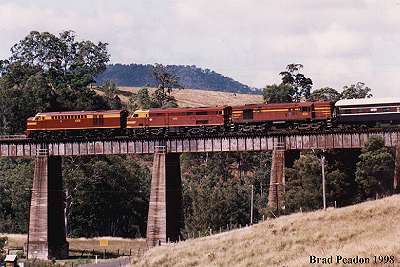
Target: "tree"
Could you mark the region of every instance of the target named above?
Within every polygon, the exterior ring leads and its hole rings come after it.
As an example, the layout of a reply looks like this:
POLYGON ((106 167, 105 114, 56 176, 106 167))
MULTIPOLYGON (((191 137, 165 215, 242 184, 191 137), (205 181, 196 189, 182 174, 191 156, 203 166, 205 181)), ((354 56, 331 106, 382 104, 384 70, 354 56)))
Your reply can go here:
POLYGON ((28 215, 30 199, 30 191, 26 189, 31 188, 33 173, 33 162, 30 160, 22 158, 13 159, 9 158, 1 158, 0 163, 0 232, 7 233, 26 233, 28 226, 28 215))
POLYGON ((394 173, 394 159, 388 148, 385 147, 384 141, 383 137, 373 136, 369 138, 367 144, 362 149, 357 165, 356 176, 356 181, 359 187, 359 200, 363 200, 377 196, 375 195, 382 196, 391 193, 393 186, 392 181, 394 173))
POLYGON ((199 231, 208 232, 209 227, 215 230, 222 228, 226 228, 227 224, 231 225, 248 224, 250 219, 250 209, 251 185, 254 185, 254 221, 262 219, 262 213, 266 206, 268 195, 269 176, 271 163, 271 155, 268 153, 212 153, 184 154, 181 159, 182 165, 184 216, 185 214, 185 227, 187 232, 191 233, 199 231))
POLYGON ((67 231, 70 236, 83 236, 87 237, 98 236, 111 236, 134 237, 144 236, 146 229, 146 220, 147 216, 150 178, 150 172, 146 167, 139 163, 137 158, 117 156, 101 156, 85 158, 84 157, 76 158, 71 157, 64 160, 63 175, 65 180, 67 215, 68 220, 67 231))
POLYGON ((3 261, 6 255, 6 250, 5 252, 4 248, 8 239, 7 237, 1 237, 0 235, 0 262, 3 261))
POLYGON ((312 92, 310 96, 309 100, 314 101, 327 101, 336 102, 341 99, 341 94, 334 89, 329 87, 324 87, 326 88, 321 88, 312 92))
POLYGON ((120 109, 122 108, 122 104, 120 99, 118 95, 117 94, 118 91, 115 82, 111 81, 106 81, 104 85, 101 88, 105 95, 104 96, 108 104, 111 109, 120 109))
MULTIPOLYGON (((317 152, 316 154, 302 154, 299 159, 295 161, 293 168, 287 168, 285 172, 286 180, 285 205, 285 212, 291 212, 298 211, 300 207, 304 210, 314 210, 320 208, 322 205, 322 176, 321 163, 319 158, 321 152, 317 152)), ((325 167, 326 179, 326 197, 328 205, 336 200, 339 205, 344 205, 349 204, 349 193, 350 195, 349 182, 350 178, 343 170, 342 163, 337 161, 331 154, 330 152, 323 152, 326 156, 325 167)))
POLYGON ((169 72, 167 68, 161 64, 156 63, 153 68, 153 75, 158 84, 158 88, 155 91, 152 97, 153 107, 177 107, 176 100, 173 96, 171 96, 172 89, 176 88, 183 89, 183 87, 179 83, 179 77, 176 75, 169 72))
POLYGON ((340 99, 351 99, 368 98, 372 97, 371 90, 371 88, 367 87, 364 83, 360 82, 355 83, 357 84, 352 84, 349 86, 344 86, 341 95, 340 99))
POLYGON ((67 85, 75 89, 78 88, 82 89, 94 81, 95 76, 106 69, 105 63, 109 61, 109 55, 107 49, 107 43, 98 42, 97 44, 87 40, 78 42, 74 31, 66 31, 62 32, 57 36, 47 32, 41 32, 33 31, 22 40, 11 48, 12 55, 9 60, 9 64, 20 63, 38 67, 45 73, 52 88, 56 89, 63 88, 67 85))
POLYGON ((156 63, 153 67, 153 75, 155 79, 158 83, 158 87, 161 91, 163 93, 168 93, 168 95, 170 95, 173 89, 177 88, 178 89, 183 89, 183 87, 179 82, 179 77, 174 74, 170 73, 167 68, 167 67, 161 64, 156 63))
POLYGON ((174 97, 169 94, 165 93, 165 92, 163 89, 159 88, 158 87, 152 95, 151 100, 151 106, 154 107, 161 107, 163 108, 176 107, 178 106, 175 97, 174 97))
POLYGON ((138 109, 161 108, 165 108, 176 107, 178 106, 175 98, 169 95, 164 92, 159 88, 155 90, 151 95, 147 87, 143 87, 136 93, 131 94, 128 101, 128 111, 133 112, 138 109))
POLYGON ((107 50, 107 44, 103 43, 94 44, 90 41, 75 41, 75 34, 71 31, 62 32, 58 36, 45 32, 33 31, 22 40, 11 48, 12 55, 9 59, 0 61, 0 71, 1 75, 0 82, 0 127, 2 133, 12 133, 21 132, 25 129, 24 120, 38 112, 49 111, 74 110, 88 110, 109 108, 102 97, 87 86, 94 81, 95 75, 104 70, 109 57, 107 50))
POLYGON ((148 88, 144 87, 143 87, 136 93, 132 93, 130 97, 129 98, 127 107, 129 112, 132 113, 136 110, 141 109, 148 109, 150 108, 152 104, 151 99, 148 88))
POLYGON ((285 170, 286 184, 286 191, 284 196, 285 212, 292 212, 297 211, 301 208, 306 211, 314 210, 320 208, 322 203, 321 173, 321 166, 318 158, 312 154, 304 154, 306 155, 301 155, 299 159, 295 161, 293 168, 288 168, 285 170))
POLYGON ((274 85, 267 85, 263 90, 263 94, 264 102, 267 103, 287 103, 292 102, 292 94, 293 88, 289 85, 279 84, 281 85, 272 84, 274 85))
POLYGON ((308 99, 310 95, 311 90, 313 83, 311 79, 304 76, 304 74, 300 73, 300 70, 304 68, 302 64, 289 64, 286 69, 287 70, 279 73, 282 77, 282 85, 290 85, 293 89, 292 93, 292 97, 294 101, 299 102, 303 98, 308 99))

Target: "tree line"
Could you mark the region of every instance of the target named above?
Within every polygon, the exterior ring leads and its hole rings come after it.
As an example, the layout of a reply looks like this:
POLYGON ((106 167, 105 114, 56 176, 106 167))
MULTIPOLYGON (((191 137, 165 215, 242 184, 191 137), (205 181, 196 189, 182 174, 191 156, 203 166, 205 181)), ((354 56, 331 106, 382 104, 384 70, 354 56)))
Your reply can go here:
MULTIPOLYGON (((145 87, 130 96, 128 103, 122 103, 118 96, 118 88, 114 82, 106 81, 99 89, 104 93, 98 94, 90 86, 107 67, 109 55, 106 43, 94 43, 88 40, 78 41, 74 32, 67 31, 56 35, 45 32, 32 32, 11 48, 11 58, 0 61, 0 134, 10 134, 24 132, 26 118, 42 111, 55 111, 126 108, 132 111, 141 108, 177 106, 176 99, 171 96, 170 91, 183 86, 178 75, 165 66, 157 64, 152 67, 152 76, 156 83, 156 90, 151 92, 145 87)), ((114 236, 133 237, 145 235, 150 185, 151 158, 147 156, 98 156, 94 157, 64 157, 63 162, 63 175, 65 183, 67 231, 69 236, 114 236)), ((267 152, 259 153, 203 153, 182 155, 183 204, 185 220, 185 233, 224 228, 228 225, 249 224, 251 185, 254 189, 255 221, 260 220, 264 216, 271 216, 271 212, 267 207, 271 162, 271 154, 267 152)), ((380 139, 371 139, 366 147, 357 151, 326 151, 328 202, 336 201, 340 207, 393 192, 392 182, 394 163, 393 154, 380 139)), ((0 232, 27 233, 28 210, 34 163, 26 158, 0 158, 0 232)), ((281 102, 300 101, 304 99, 335 101, 342 98, 371 97, 371 89, 361 83, 345 86, 341 93, 332 88, 312 89, 312 80, 301 73, 302 65, 292 63, 281 73, 282 81, 277 85, 269 85, 263 90, 265 102, 281 102)), ((319 151, 312 153, 303 152, 286 170, 285 208, 282 213, 321 208, 322 192, 320 178, 319 151)))
MULTIPOLYGON (((248 93, 260 93, 260 91, 252 88, 233 79, 222 75, 209 69, 204 69, 197 67, 194 65, 167 65, 165 67, 168 72, 179 77, 179 83, 186 88, 231 92, 248 93)), ((101 85, 110 80, 114 81, 119 86, 144 87, 158 87, 158 81, 153 74, 153 68, 157 66, 157 64, 152 65, 150 64, 131 64, 127 65, 123 64, 109 64, 105 70, 97 75, 95 79, 98 84, 101 85)))

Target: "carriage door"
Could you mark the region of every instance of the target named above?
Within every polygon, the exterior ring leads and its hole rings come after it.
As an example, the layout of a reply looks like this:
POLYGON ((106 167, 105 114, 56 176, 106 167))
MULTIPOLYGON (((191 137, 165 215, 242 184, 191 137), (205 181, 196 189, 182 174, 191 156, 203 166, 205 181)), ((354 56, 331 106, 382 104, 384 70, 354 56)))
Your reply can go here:
POLYGON ((94 115, 93 118, 93 126, 95 126, 96 128, 96 126, 100 127, 104 125, 104 120, 103 115, 94 115))
POLYGON ((315 112, 312 112, 312 108, 311 108, 307 106, 305 106, 301 107, 302 118, 303 117, 305 119, 314 119, 315 117, 315 112))
POLYGON ((253 109, 246 109, 244 110, 243 111, 243 120, 253 120, 253 109))

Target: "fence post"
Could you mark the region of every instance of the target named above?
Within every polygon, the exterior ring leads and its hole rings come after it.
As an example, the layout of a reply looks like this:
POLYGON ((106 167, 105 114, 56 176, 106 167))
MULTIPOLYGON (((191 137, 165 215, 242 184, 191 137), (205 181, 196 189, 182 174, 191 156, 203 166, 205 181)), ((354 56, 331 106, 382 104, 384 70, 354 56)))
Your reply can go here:
POLYGON ((211 237, 212 234, 212 229, 210 227, 209 231, 211 237))

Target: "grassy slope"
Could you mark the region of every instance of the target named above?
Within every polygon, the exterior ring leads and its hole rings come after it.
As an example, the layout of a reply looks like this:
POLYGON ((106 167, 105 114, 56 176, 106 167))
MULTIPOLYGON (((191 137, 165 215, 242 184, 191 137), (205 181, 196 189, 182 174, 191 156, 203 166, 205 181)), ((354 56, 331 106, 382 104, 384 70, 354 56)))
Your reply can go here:
POLYGON ((364 203, 350 207, 285 216, 243 229, 194 240, 189 240, 179 244, 160 247, 149 250, 145 255, 135 266, 276 266, 309 266, 309 255, 323 256, 340 255, 347 257, 381 255, 396 255, 398 264, 395 266, 400 266, 400 215, 400 195, 364 203))
MULTIPOLYGON (((181 90, 175 90, 170 94, 176 98, 180 107, 195 107, 204 106, 227 105, 238 105, 250 103, 262 103, 263 99, 262 95, 239 94, 237 93, 213 91, 187 89, 181 90)), ((119 90, 130 92, 136 92, 141 88, 135 87, 119 87, 119 90)), ((121 100, 125 103, 128 99, 128 97, 120 95, 121 100)), ((149 89, 152 91, 153 89, 149 89)))

